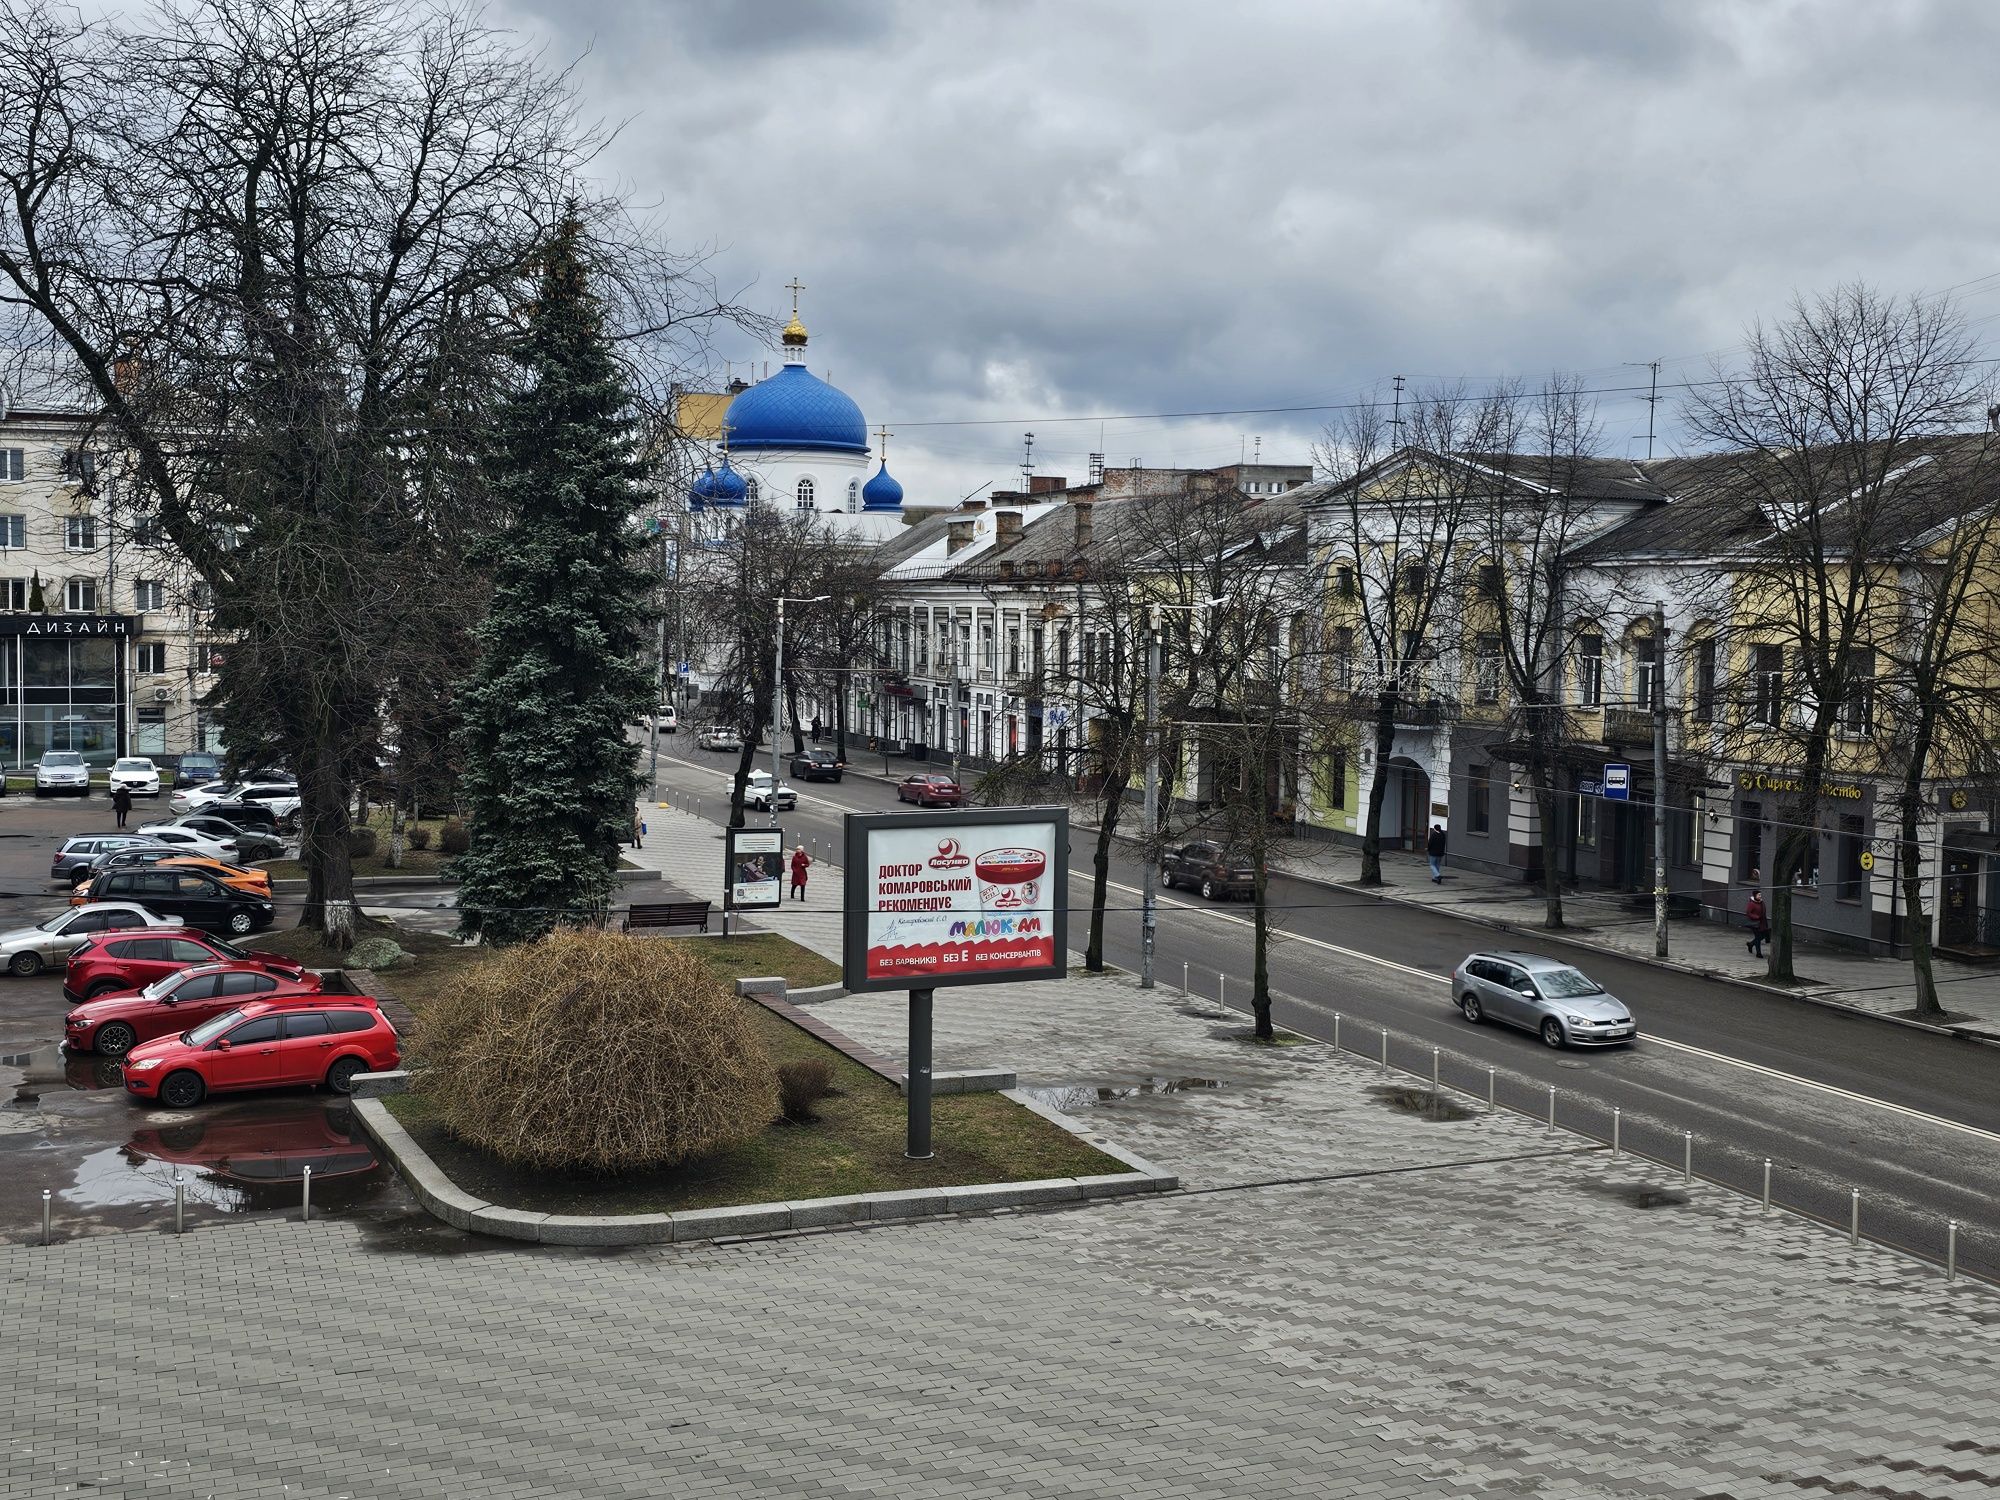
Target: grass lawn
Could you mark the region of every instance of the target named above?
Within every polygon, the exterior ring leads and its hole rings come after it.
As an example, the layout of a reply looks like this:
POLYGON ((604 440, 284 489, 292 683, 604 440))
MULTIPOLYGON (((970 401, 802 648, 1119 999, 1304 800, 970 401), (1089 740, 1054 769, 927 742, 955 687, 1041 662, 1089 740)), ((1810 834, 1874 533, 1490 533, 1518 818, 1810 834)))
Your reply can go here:
POLYGON ((820 1120, 803 1126, 776 1121, 749 1142, 673 1168, 604 1178, 517 1170, 449 1135, 422 1094, 389 1097, 387 1106, 459 1188, 487 1201, 528 1211, 579 1214, 650 1213, 916 1188, 1124 1172, 1127 1168, 1013 1102, 994 1094, 944 1096, 934 1100, 934 1158, 920 1163, 904 1159, 905 1101, 893 1086, 760 1007, 750 1006, 751 1021, 773 1064, 816 1057, 830 1062, 840 1094, 819 1103, 820 1120))
MULTIPOLYGON (((414 1011, 420 1011, 430 989, 455 970, 490 958, 496 950, 459 945, 444 935, 404 928, 365 917, 358 925, 359 937, 380 936, 395 940, 412 955, 386 972, 386 984, 414 1011)), ((256 936, 253 946, 285 954, 313 968, 343 967, 345 956, 328 948, 317 930, 296 927, 271 930, 256 936)))
MULTIPOLYGON (((388 862, 387 838, 384 834, 375 855, 352 860, 355 877, 396 876, 435 876, 446 857, 435 847, 422 851, 406 848, 401 868, 391 867, 388 862)), ((273 879, 304 879, 306 872, 301 861, 290 859, 265 861, 261 867, 269 871, 273 879)))
POLYGON ((734 933, 726 938, 686 938, 644 939, 687 948, 725 982, 746 977, 783 976, 794 989, 838 982, 842 976, 841 966, 773 932, 734 933))

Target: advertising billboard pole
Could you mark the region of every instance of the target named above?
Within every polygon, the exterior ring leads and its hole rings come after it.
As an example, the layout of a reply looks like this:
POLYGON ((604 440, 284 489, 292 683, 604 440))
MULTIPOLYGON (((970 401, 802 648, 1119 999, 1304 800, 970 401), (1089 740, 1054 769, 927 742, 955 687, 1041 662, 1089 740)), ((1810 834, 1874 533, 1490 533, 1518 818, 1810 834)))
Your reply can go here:
POLYGON ((905 1158, 919 1160, 931 1158, 933 1018, 933 989, 914 989, 909 990, 908 1037, 909 1057, 906 1082, 907 1119, 905 1158))

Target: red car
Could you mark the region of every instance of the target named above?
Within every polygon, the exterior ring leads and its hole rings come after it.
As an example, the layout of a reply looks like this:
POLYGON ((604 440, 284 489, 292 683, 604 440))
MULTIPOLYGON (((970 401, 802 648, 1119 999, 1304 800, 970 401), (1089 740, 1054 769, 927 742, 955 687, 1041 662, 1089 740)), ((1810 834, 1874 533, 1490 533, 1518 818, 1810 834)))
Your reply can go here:
POLYGON ((65 1017, 65 1044, 72 1051, 92 1050, 108 1056, 123 1056, 139 1043, 180 1032, 251 999, 289 1002, 301 998, 315 1000, 321 991, 320 976, 308 974, 290 981, 253 964, 232 962, 194 966, 164 976, 142 990, 111 993, 75 1006, 65 1017))
POLYGON ((288 983, 318 985, 301 964, 284 955, 261 950, 246 950, 194 928, 165 927, 128 931, 109 932, 82 945, 69 958, 63 985, 63 997, 72 1004, 110 993, 137 990, 191 965, 221 963, 259 968, 288 983))
POLYGON ((394 1069, 401 1062, 396 1032, 371 998, 321 996, 315 1003, 258 1001, 224 1012, 181 1034, 140 1044, 128 1055, 123 1074, 128 1095, 178 1109, 192 1108, 210 1093, 247 1089, 323 1084, 337 1093, 348 1093, 357 1074, 394 1069))
POLYGON ((918 773, 905 778, 897 787, 899 801, 913 802, 920 806, 939 805, 962 806, 966 800, 963 790, 952 778, 943 775, 918 773))

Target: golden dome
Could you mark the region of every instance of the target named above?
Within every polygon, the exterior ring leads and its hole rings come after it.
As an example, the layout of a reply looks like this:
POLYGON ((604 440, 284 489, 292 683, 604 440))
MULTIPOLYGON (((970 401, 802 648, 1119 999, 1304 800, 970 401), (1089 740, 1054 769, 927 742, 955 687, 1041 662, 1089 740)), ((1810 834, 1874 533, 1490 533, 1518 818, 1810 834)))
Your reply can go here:
POLYGON ((789 346, 804 346, 808 338, 807 330, 799 319, 795 310, 791 319, 782 331, 782 342, 789 346))

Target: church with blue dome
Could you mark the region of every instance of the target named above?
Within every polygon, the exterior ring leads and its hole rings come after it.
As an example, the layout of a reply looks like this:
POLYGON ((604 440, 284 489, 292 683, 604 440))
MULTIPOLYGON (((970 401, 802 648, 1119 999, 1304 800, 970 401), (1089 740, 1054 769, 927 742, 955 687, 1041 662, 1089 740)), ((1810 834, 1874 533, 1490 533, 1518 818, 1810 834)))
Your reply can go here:
MULTIPOLYGON (((721 438, 688 492, 690 511, 728 513, 756 503, 822 516, 840 532, 864 540, 880 540, 901 530, 904 490, 887 470, 885 453, 870 454, 869 434, 862 412, 853 399, 806 368, 808 333, 798 315, 796 279, 792 317, 781 333, 785 360, 777 373, 735 393, 721 415, 721 438)), ((887 432, 881 431, 877 439, 886 446, 887 432)))

